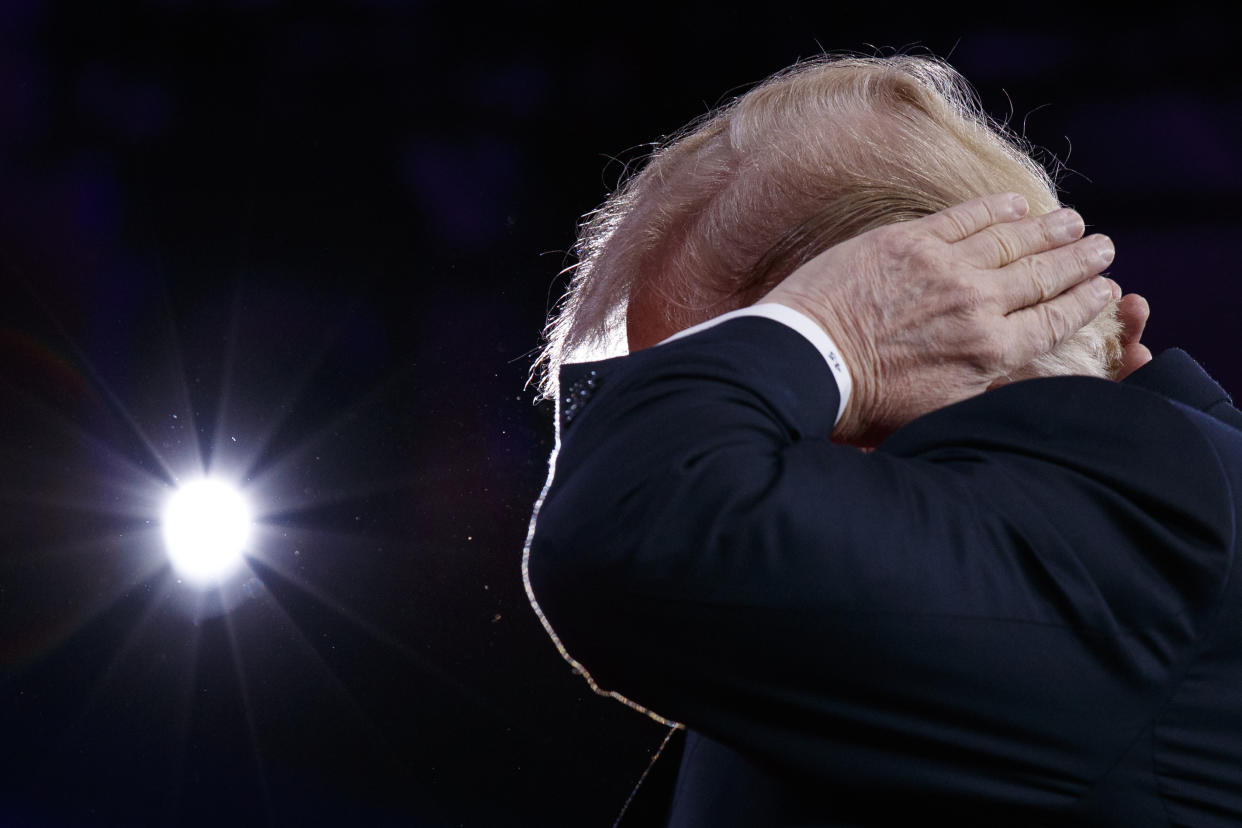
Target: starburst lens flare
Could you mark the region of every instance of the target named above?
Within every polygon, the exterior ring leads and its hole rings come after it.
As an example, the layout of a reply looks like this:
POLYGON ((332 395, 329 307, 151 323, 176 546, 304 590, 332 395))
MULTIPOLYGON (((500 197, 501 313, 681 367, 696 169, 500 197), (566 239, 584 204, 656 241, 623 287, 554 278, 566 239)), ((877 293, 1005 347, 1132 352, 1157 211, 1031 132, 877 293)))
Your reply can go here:
POLYGON ((170 498, 164 510, 163 533, 168 555, 176 571, 185 579, 200 584, 208 584, 225 578, 239 566, 250 532, 250 512, 244 499, 237 489, 219 480, 204 478, 179 487, 170 498))

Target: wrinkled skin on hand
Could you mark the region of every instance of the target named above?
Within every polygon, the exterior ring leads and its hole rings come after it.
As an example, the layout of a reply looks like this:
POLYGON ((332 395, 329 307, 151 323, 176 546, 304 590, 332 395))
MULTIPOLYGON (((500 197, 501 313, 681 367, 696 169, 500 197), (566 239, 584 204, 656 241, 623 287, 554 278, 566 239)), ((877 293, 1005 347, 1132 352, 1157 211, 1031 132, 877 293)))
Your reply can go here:
MULTIPOLYGON (((1121 292, 1114 282, 1097 275, 1113 261, 1113 242, 1099 234, 1085 237, 1082 217, 1069 208, 1030 218, 1024 198, 1008 193, 974 199, 922 219, 878 228, 828 249, 790 275, 761 301, 784 303, 817 321, 836 343, 851 372, 855 389, 832 436, 843 443, 874 445, 898 427, 927 412, 980 393, 1040 355, 1051 350, 1096 317, 1121 292)), ((1119 303, 1123 325, 1123 375, 1151 358, 1138 340, 1147 317, 1146 301, 1130 295, 1119 303)))

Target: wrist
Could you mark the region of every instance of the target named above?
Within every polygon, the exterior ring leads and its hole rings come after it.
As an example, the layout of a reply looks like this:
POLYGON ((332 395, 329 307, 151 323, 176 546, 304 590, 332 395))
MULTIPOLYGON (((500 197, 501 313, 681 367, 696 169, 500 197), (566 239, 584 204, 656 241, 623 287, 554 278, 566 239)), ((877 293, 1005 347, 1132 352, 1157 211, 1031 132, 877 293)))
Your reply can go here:
POLYGON ((878 364, 878 356, 867 347, 866 339, 858 336, 857 326, 853 320, 835 320, 825 323, 838 332, 837 339, 851 369, 854 389, 852 394, 832 432, 832 439, 837 442, 857 446, 871 446, 877 444, 876 429, 878 406, 875 391, 877 385, 872 374, 878 364))
POLYGON ((866 343, 865 338, 860 338, 852 320, 833 318, 823 297, 806 296, 785 282, 765 296, 755 307, 779 308, 785 311, 793 310, 794 314, 783 313, 779 319, 802 333, 820 352, 832 373, 840 396, 839 409, 834 414, 833 440, 852 443, 869 430, 866 412, 873 408, 871 390, 875 385, 867 380, 866 369, 877 364, 874 359, 867 359, 858 343, 866 343))

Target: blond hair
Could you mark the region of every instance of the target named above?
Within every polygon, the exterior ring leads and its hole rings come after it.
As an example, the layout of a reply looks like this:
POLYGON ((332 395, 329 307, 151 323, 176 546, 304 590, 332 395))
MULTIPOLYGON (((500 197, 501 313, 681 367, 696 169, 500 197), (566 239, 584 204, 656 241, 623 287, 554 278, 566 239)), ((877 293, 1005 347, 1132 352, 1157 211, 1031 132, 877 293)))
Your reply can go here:
MULTIPOLYGON (((545 328, 545 344, 535 364, 542 396, 555 398, 560 364, 617 355, 655 343, 637 330, 636 319, 666 335, 758 300, 785 276, 826 248, 876 227, 924 216, 978 196, 1005 191, 1021 192, 1036 215, 1059 208, 1054 183, 1023 142, 986 114, 968 83, 950 65, 932 58, 901 55, 892 57, 825 57, 800 63, 771 77, 730 103, 689 125, 651 155, 646 164, 582 222, 576 248, 578 259, 567 293, 545 328)), ((1070 374, 1113 377, 1120 359, 1119 327, 1114 308, 1020 373, 1024 376, 1070 374)))

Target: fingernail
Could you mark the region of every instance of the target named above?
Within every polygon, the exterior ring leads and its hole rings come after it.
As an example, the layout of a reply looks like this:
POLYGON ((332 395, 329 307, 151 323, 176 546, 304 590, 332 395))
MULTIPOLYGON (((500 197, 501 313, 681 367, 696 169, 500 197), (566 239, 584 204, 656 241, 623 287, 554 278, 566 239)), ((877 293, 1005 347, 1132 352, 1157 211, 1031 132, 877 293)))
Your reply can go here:
POLYGON ((1027 214, 1029 206, 1025 198, 1018 194, 1013 194, 1010 200, 1010 204, 1013 215, 1019 218, 1027 214))
POLYGON ((1118 298, 1114 290, 1115 284, 1106 278, 1097 276, 1093 278, 1091 287, 1097 298, 1103 301, 1118 298))
POLYGON ((1119 284, 1113 280, 1105 277, 1105 280, 1109 285, 1111 289, 1111 295, 1114 300, 1122 298, 1122 290, 1119 284))
POLYGON ((1102 236, 1094 242, 1092 254, 1096 261, 1101 266, 1107 266, 1113 261, 1115 254, 1115 249, 1113 244, 1107 236, 1102 236))
POLYGON ((1060 241, 1072 241, 1081 237, 1085 230, 1085 226, 1081 215, 1071 209, 1061 210, 1061 215, 1057 217, 1057 224, 1054 231, 1056 238, 1060 241))

